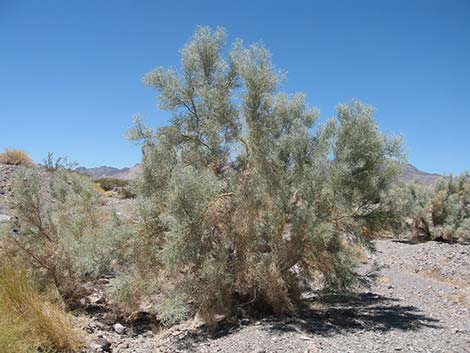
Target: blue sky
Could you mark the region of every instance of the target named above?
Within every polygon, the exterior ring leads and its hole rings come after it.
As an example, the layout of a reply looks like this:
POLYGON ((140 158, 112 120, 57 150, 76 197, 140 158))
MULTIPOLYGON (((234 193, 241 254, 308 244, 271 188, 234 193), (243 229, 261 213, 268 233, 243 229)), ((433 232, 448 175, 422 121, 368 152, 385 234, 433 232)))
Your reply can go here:
POLYGON ((24 149, 39 162, 51 151, 89 167, 103 165, 130 166, 140 160, 140 148, 125 140, 124 135, 134 114, 141 114, 151 126, 164 125, 168 115, 156 109, 155 93, 141 84, 142 75, 157 66, 179 65, 178 51, 191 35, 196 25, 224 26, 230 41, 240 37, 246 42, 261 41, 271 50, 276 66, 287 71, 288 78, 282 89, 288 92, 302 91, 307 94, 309 103, 320 108, 322 120, 331 116, 337 103, 357 98, 376 107, 376 118, 383 131, 403 134, 410 162, 422 170, 443 173, 459 173, 470 168, 470 0, 428 0, 244 1, 180 1, 0 0, 0 148, 9 147, 24 149))

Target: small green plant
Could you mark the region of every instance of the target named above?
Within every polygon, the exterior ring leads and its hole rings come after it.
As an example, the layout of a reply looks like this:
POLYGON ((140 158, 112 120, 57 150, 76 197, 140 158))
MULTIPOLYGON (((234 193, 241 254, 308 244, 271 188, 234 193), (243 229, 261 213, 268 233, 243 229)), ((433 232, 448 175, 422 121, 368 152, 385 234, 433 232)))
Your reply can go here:
POLYGON ((173 296, 171 297, 167 297, 158 302, 156 309, 157 313, 157 317, 164 326, 172 326, 186 319, 188 312, 186 304, 182 298, 178 296, 173 296))
POLYGON ((46 157, 43 161, 43 165, 46 170, 51 172, 61 170, 67 169, 68 170, 72 170, 76 168, 78 163, 74 162, 69 162, 68 158, 66 157, 58 157, 56 158, 52 152, 48 152, 47 159, 46 157))
POLYGON ((13 149, 10 149, 6 148, 0 155, 0 164, 13 165, 34 166, 34 162, 32 160, 25 151, 13 149))

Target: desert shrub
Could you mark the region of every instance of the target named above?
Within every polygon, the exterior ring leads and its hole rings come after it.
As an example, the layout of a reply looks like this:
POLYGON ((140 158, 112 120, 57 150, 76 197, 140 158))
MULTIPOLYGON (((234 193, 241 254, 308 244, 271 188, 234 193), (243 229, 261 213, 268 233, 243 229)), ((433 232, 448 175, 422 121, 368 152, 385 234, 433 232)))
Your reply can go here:
POLYGON ((182 298, 178 296, 174 296, 170 297, 167 297, 158 302, 156 307, 157 317, 164 326, 171 326, 176 324, 186 319, 187 317, 187 309, 186 304, 182 298))
POLYGON ((46 170, 50 172, 67 169, 68 170, 73 170, 77 167, 77 163, 75 162, 70 162, 67 157, 54 157, 54 155, 52 152, 48 152, 48 153, 47 157, 43 160, 43 166, 46 170))
POLYGON ((84 342, 80 332, 73 328, 71 318, 65 313, 61 307, 48 301, 44 296, 40 294, 28 280, 25 270, 3 264, 0 268, 0 352, 28 353, 50 350, 50 351, 73 352, 78 350, 84 342))
POLYGON ((146 290, 150 287, 147 282, 141 279, 138 275, 134 275, 127 273, 123 273, 112 280, 111 285, 107 292, 111 304, 115 310, 130 318, 137 312, 144 299, 145 296, 152 294, 146 290))
POLYGON ((10 149, 6 148, 0 155, 0 164, 15 165, 32 166, 35 164, 25 151, 13 149, 10 149))
POLYGON ((118 189, 118 194, 121 199, 131 199, 136 197, 136 195, 132 187, 124 187, 118 189))
POLYGON ((101 189, 106 192, 110 191, 117 190, 117 195, 121 198, 126 199, 133 198, 136 196, 133 190, 133 188, 130 184, 128 180, 124 180, 115 178, 102 178, 95 180, 96 185, 101 189))
POLYGON ((14 186, 15 196, 10 205, 12 215, 16 220, 3 240, 3 253, 28 265, 35 273, 36 278, 46 285, 53 283, 68 304, 73 304, 83 293, 82 282, 94 278, 109 270, 125 257, 126 249, 125 242, 130 231, 116 215, 101 207, 102 201, 93 188, 93 182, 77 173, 61 170, 46 174, 36 169, 21 171, 18 175, 14 186))
POLYGON ((318 127, 313 127, 319 112, 308 107, 302 94, 288 95, 277 90, 283 77, 272 65, 269 52, 259 45, 245 46, 238 40, 224 59, 225 33, 220 29, 214 31, 202 26, 181 52, 182 74, 173 69, 158 68, 144 77, 145 83, 158 91, 159 108, 173 113, 170 124, 155 131, 148 128, 137 117, 135 126, 130 132, 130 138, 143 143, 143 173, 139 188, 140 203, 151 205, 149 210, 142 207, 138 224, 141 243, 152 246, 151 252, 157 255, 149 265, 157 272, 165 272, 181 302, 191 302, 193 309, 209 320, 218 314, 231 314, 240 306, 278 312, 291 311, 296 307, 305 280, 321 279, 327 289, 335 291, 351 288, 360 278, 355 271, 355 262, 351 252, 353 244, 369 245, 376 234, 391 226, 394 213, 387 193, 396 177, 401 156, 400 140, 389 138, 379 132, 373 118, 373 109, 357 101, 337 106, 337 117, 318 127))
POLYGON ((160 287, 156 277, 152 276, 152 274, 142 274, 134 272, 124 272, 112 280, 111 285, 107 292, 110 304, 116 312, 131 320, 136 318, 142 306, 146 307, 145 312, 156 315, 157 311, 154 306, 155 298, 152 298, 153 295, 160 292, 160 287))
POLYGON ((110 304, 117 313, 131 320, 138 318, 142 310, 147 314, 153 315, 163 326, 171 326, 180 322, 187 318, 188 310, 184 298, 180 296, 170 278, 162 276, 158 277, 153 273, 141 273, 133 271, 122 273, 113 280, 107 292, 110 304))
POLYGON ((409 211, 409 216, 407 224, 411 234, 411 239, 417 241, 435 240, 456 241, 470 241, 470 173, 465 173, 456 177, 453 176, 442 178, 436 182, 434 186, 427 187, 416 184, 407 186, 408 196, 406 204, 409 211))
POLYGON ((119 179, 115 178, 101 178, 94 181, 104 190, 107 191, 113 190, 115 188, 123 188, 128 186, 129 182, 126 180, 119 179))

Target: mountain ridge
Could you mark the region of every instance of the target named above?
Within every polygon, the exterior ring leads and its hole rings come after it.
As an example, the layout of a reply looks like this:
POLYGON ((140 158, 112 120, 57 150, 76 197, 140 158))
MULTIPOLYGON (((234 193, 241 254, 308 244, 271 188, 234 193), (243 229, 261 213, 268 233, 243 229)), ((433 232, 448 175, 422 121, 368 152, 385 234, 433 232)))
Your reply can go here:
MULTIPOLYGON (((142 168, 140 163, 136 163, 133 167, 117 168, 109 166, 104 166, 89 168, 83 167, 78 167, 76 170, 81 173, 87 175, 93 179, 108 178, 115 178, 125 180, 132 180, 138 178, 142 173, 142 168)), ((400 174, 399 180, 405 182, 411 182, 416 181, 421 184, 426 185, 431 185, 443 176, 436 173, 429 173, 421 170, 408 163, 404 165, 401 175, 400 174)))

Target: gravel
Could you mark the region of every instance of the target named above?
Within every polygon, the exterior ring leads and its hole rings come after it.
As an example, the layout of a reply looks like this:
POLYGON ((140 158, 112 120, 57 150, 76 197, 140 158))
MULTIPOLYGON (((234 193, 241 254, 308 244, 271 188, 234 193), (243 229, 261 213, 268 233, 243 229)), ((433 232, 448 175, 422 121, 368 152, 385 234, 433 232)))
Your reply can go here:
POLYGON ((185 323, 163 332, 149 331, 143 334, 133 332, 131 328, 122 336, 101 324, 96 326, 90 338, 105 337, 111 344, 112 352, 131 353, 180 352, 251 352, 365 353, 396 352, 470 353, 470 249, 469 245, 431 242, 415 245, 389 240, 376 241, 377 251, 369 256, 369 262, 376 261, 382 268, 378 281, 370 288, 350 297, 336 298, 328 303, 312 301, 307 308, 295 315, 282 317, 268 317, 261 320, 245 319, 236 324, 227 323, 216 332, 210 335, 194 322, 185 323))

